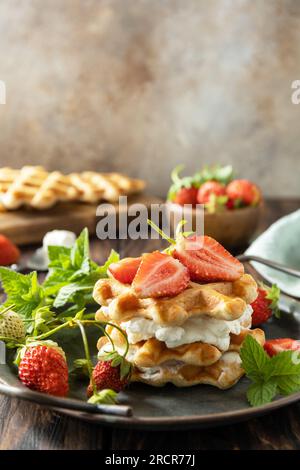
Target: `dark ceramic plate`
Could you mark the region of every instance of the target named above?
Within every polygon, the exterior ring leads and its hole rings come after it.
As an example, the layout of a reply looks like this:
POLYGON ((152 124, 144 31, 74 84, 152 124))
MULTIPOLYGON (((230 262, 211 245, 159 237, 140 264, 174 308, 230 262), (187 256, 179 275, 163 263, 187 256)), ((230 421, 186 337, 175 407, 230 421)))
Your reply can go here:
MULTIPOLYGON (((287 397, 282 397, 264 406, 252 408, 248 405, 246 398, 246 392, 249 382, 245 377, 234 387, 226 391, 221 391, 211 386, 203 385, 180 389, 170 385, 162 388, 154 388, 140 384, 134 384, 124 393, 120 394, 120 402, 124 405, 130 405, 133 410, 133 416, 114 416, 99 412, 94 414, 91 409, 85 409, 85 397, 86 383, 72 380, 70 398, 60 399, 33 392, 23 386, 18 380, 13 369, 10 357, 7 365, 0 365, 0 392, 39 403, 55 409, 60 409, 60 412, 93 422, 119 427, 131 427, 153 429, 177 429, 214 426, 243 420, 266 413, 300 400, 300 392, 287 397), (84 408, 80 411, 76 410, 78 403, 84 408)), ((286 337, 300 338, 300 313, 295 312, 283 313, 280 320, 275 319, 269 322, 265 328, 267 338, 286 337)), ((71 361, 75 358, 84 356, 80 337, 76 329, 56 338, 63 347, 71 361)), ((96 344, 96 336, 98 332, 89 331, 90 344, 96 344)))

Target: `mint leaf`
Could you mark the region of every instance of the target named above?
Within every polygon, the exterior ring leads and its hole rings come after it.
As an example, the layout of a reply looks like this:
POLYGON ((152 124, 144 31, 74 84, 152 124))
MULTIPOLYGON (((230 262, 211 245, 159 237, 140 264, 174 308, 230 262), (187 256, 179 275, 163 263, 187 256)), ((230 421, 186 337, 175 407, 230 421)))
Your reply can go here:
POLYGON ((247 392, 247 396, 249 403, 253 406, 260 406, 267 403, 271 402, 276 395, 277 390, 277 386, 276 382, 258 382, 250 385, 247 392))
POLYGON ((53 306, 56 308, 60 308, 71 302, 74 297, 75 294, 82 293, 80 294, 92 292, 94 285, 95 284, 87 284, 71 283, 62 287, 59 291, 54 301, 54 302, 53 306))
POLYGON ((119 255, 116 251, 112 249, 108 258, 104 265, 98 267, 97 271, 99 275, 99 279, 102 278, 107 277, 107 271, 109 267, 112 263, 116 263, 120 260, 120 256, 119 255))
POLYGON ((267 356, 263 348, 255 339, 248 335, 244 341, 240 353, 243 367, 247 376, 254 383, 248 388, 247 396, 249 401, 252 406, 258 406, 271 401, 277 394, 288 395, 295 392, 300 391, 300 354, 295 351, 290 350, 284 351, 272 357, 267 356))
POLYGON ((256 340, 251 336, 247 335, 244 341, 241 349, 240 354, 242 361, 242 366, 244 369, 247 376, 251 379, 255 381, 259 380, 264 379, 265 375, 267 371, 266 367, 270 361, 270 359, 264 350, 256 340))
POLYGON ((26 275, 13 271, 8 268, 0 267, 0 277, 2 284, 2 286, 7 296, 6 301, 4 305, 9 305, 13 304, 15 305, 14 309, 23 317, 28 319, 31 318, 32 311, 43 304, 44 296, 44 292, 42 286, 39 285, 36 271, 26 275))
POLYGON ((49 267, 57 267, 66 268, 65 264, 67 261, 69 265, 70 263, 70 258, 71 248, 69 248, 61 246, 48 246, 49 267))
POLYGON ((300 390, 300 363, 295 363, 293 360, 294 351, 284 351, 272 357, 270 363, 268 367, 270 377, 275 379, 281 394, 286 395, 293 393, 300 390))
POLYGON ((88 230, 86 227, 81 233, 77 239, 73 247, 72 247, 70 256, 71 258, 71 262, 74 268, 77 269, 81 268, 82 264, 85 260, 87 258, 89 258, 89 239, 88 230))

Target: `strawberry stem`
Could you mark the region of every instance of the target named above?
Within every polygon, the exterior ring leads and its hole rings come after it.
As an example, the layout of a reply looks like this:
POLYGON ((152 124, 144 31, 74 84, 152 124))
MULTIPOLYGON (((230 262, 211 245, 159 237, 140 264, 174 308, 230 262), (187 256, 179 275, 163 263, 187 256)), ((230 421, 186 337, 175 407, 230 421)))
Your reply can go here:
POLYGON ((184 165, 183 164, 179 164, 181 165, 178 165, 172 170, 171 175, 171 181, 172 179, 173 183, 178 184, 181 182, 181 178, 179 177, 179 173, 184 169, 184 165))
POLYGON ((75 320, 75 321, 79 327, 81 333, 87 364, 89 376, 92 385, 93 391, 93 393, 96 393, 97 391, 96 385, 93 378, 93 367, 90 354, 88 342, 85 330, 83 325, 81 321, 79 320, 75 320))
POLYGON ((12 343, 16 346, 14 347, 23 347, 24 345, 24 343, 20 343, 16 342, 17 341, 13 338, 8 337, 4 336, 0 336, 0 341, 3 341, 8 343, 12 343))
POLYGON ((152 228, 159 233, 159 235, 170 243, 170 244, 175 245, 176 243, 177 242, 173 239, 167 236, 152 220, 148 219, 147 220, 148 225, 152 228))
POLYGON ((0 316, 4 315, 6 313, 10 310, 12 310, 15 306, 15 304, 12 304, 8 306, 7 307, 0 311, 0 316))
MULTIPOLYGON (((120 327, 114 324, 107 322, 106 325, 109 325, 117 329, 122 335, 125 340, 126 345, 124 355, 123 353, 124 360, 128 352, 129 348, 129 344, 128 340, 127 335, 120 327)), ((114 350, 115 348, 113 344, 114 350)))
POLYGON ((73 326, 71 325, 72 321, 68 321, 64 323, 45 333, 35 337, 31 337, 35 340, 42 340, 47 338, 52 335, 68 326, 73 326))

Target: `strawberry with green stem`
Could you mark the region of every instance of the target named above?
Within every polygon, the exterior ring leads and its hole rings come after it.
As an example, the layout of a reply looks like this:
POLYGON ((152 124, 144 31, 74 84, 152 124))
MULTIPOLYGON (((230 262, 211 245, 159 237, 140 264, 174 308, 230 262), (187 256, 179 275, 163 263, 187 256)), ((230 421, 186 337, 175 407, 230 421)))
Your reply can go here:
POLYGON ((194 234, 181 232, 182 227, 187 221, 181 221, 176 230, 176 240, 174 240, 163 233, 152 221, 148 219, 148 224, 153 228, 172 245, 166 251, 181 262, 188 269, 191 280, 198 282, 229 281, 233 281, 238 279, 244 274, 244 268, 241 262, 231 255, 222 245, 212 238, 208 236, 198 236, 194 234))
POLYGON ((194 179, 193 177, 179 177, 179 173, 183 170, 184 166, 179 164, 171 173, 171 178, 173 183, 168 192, 167 199, 168 200, 177 204, 181 205, 190 204, 194 205, 197 204, 197 196, 199 185, 194 179))
POLYGON ((253 310, 252 317, 252 326, 257 326, 266 322, 273 314, 276 318, 280 318, 280 312, 278 306, 280 295, 280 291, 279 287, 274 283, 270 288, 261 282, 258 287, 258 295, 255 301, 251 305, 253 310))
MULTIPOLYGON (((207 190, 209 187, 209 193, 216 193, 217 196, 224 195, 225 191, 225 185, 231 181, 233 177, 233 173, 232 166, 228 165, 223 167, 219 165, 209 167, 207 166, 200 171, 196 172, 193 176, 180 177, 179 174, 183 169, 185 165, 179 165, 171 172, 171 178, 173 183, 168 191, 167 200, 180 205, 190 204, 195 205, 198 203, 208 203, 209 201, 207 197, 201 197, 207 194, 207 190)), ((221 199, 219 199, 219 203, 221 204, 221 199)))
MULTIPOLYGON (((81 332, 85 352, 87 369, 90 380, 90 384, 87 391, 89 402, 94 404, 101 403, 115 403, 116 399, 117 393, 124 389, 129 382, 131 371, 131 365, 125 358, 127 354, 129 347, 128 341, 126 336, 126 347, 123 357, 116 351, 110 335, 106 332, 105 333, 108 337, 113 347, 113 351, 106 354, 96 365, 93 369, 86 333, 82 323, 80 320, 76 320, 81 332)), ((120 329, 118 328, 122 333, 125 338, 125 333, 120 329)))

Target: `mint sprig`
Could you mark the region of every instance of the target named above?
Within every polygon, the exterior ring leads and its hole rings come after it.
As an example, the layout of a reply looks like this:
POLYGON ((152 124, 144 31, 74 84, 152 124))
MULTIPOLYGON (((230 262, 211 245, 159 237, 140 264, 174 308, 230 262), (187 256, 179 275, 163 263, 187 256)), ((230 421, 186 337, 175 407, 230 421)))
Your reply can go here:
POLYGON ((278 395, 288 395, 300 391, 300 364, 299 353, 292 351, 284 351, 272 357, 269 357, 262 346, 252 337, 249 334, 244 341, 240 353, 242 361, 242 366, 245 371, 247 377, 253 382, 250 386, 247 392, 247 396, 249 403, 253 406, 260 406, 270 402, 278 395))
POLYGON ((84 228, 72 248, 53 246, 48 247, 49 265, 49 272, 44 283, 39 284, 36 271, 25 275, 0 266, 0 280, 7 297, 4 307, 14 304, 14 309, 27 323, 27 333, 36 335, 44 333, 55 326, 61 319, 61 315, 72 317, 80 310, 89 305, 96 305, 92 295, 94 286, 98 279, 107 277, 107 270, 110 264, 119 260, 119 256, 113 249, 108 259, 102 267, 90 259, 88 230, 84 228))

